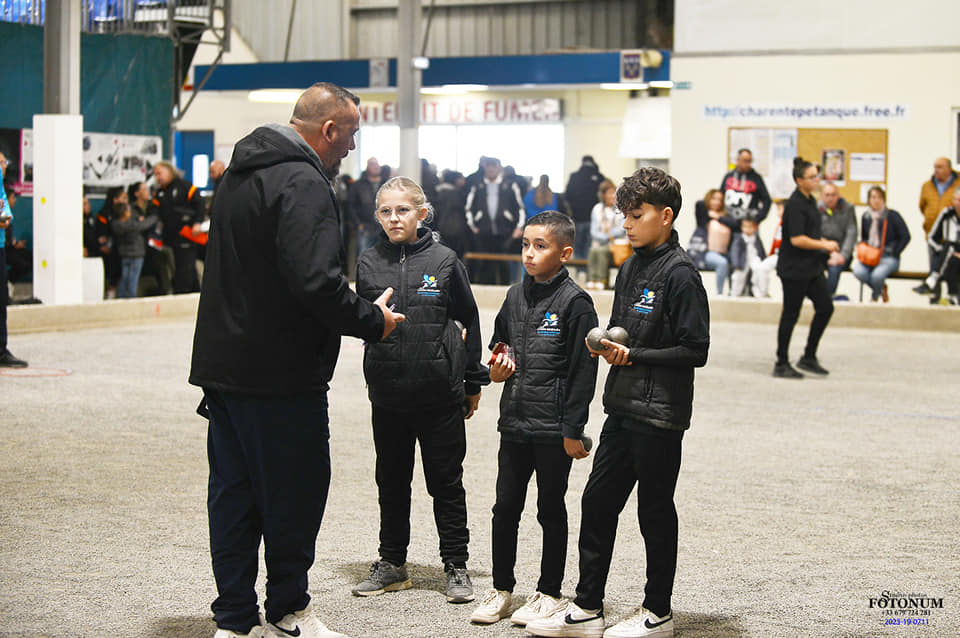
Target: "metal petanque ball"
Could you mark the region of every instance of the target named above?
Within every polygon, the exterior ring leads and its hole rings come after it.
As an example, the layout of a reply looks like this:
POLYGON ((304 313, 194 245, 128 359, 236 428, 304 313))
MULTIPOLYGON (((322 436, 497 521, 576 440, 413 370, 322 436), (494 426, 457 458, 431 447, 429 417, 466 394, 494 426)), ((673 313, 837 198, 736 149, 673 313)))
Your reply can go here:
POLYGON ((586 339, 590 348, 595 351, 602 351, 606 349, 606 346, 601 343, 601 339, 606 337, 605 331, 599 327, 595 327, 588 332, 586 339))
POLYGON ((622 327, 615 326, 606 331, 606 338, 621 345, 627 345, 629 340, 629 333, 622 327))

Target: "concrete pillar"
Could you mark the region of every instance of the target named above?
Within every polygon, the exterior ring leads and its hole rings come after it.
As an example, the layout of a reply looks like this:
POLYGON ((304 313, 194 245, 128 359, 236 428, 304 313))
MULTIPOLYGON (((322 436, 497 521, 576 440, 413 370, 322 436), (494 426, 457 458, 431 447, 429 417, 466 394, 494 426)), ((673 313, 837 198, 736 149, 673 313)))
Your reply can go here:
MULTIPOLYGON (((44 32, 44 113, 80 114, 80 43, 81 3, 72 1, 48 0, 45 5, 44 32)), ((78 154, 81 147, 77 147, 78 154)))
POLYGON ((82 142, 83 118, 79 115, 35 115, 33 119, 34 151, 34 195, 33 228, 34 232, 33 263, 33 295, 47 305, 77 304, 83 301, 82 232, 82 142))
POLYGON ((418 143, 418 128, 421 108, 420 95, 422 71, 413 67, 413 57, 419 56, 422 37, 422 13, 420 0, 398 0, 398 30, 397 81, 400 159, 399 175, 407 176, 419 183, 421 179, 418 143))

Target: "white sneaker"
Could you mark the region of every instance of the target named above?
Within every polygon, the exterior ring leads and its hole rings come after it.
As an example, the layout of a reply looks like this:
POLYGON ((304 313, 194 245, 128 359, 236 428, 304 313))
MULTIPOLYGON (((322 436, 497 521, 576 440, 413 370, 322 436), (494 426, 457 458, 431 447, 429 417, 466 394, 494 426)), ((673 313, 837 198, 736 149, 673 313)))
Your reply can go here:
POLYGON ((672 638, 674 634, 674 626, 672 612, 663 617, 659 617, 645 608, 641 609, 629 617, 606 630, 603 634, 604 638, 672 638))
POLYGON ((511 617, 511 622, 517 625, 524 626, 535 620, 546 618, 553 614, 559 605, 564 602, 562 598, 555 598, 537 591, 534 595, 528 598, 524 605, 517 610, 511 617))
POLYGON ((252 627, 248 633, 239 633, 229 630, 218 628, 213 638, 261 638, 263 635, 263 625, 257 625, 252 627))
POLYGON ((291 637, 308 638, 347 638, 347 636, 328 629, 313 613, 312 605, 309 605, 303 610, 289 614, 276 623, 268 623, 263 634, 263 638, 287 638, 291 637))
POLYGON ((571 601, 563 601, 567 604, 558 605, 551 616, 535 620, 528 623, 525 629, 528 634, 553 638, 602 638, 605 624, 602 611, 592 612, 585 611, 571 601))
POLYGON ((470 617, 471 623, 490 624, 497 622, 508 615, 508 611, 510 607, 512 598, 511 592, 503 590, 490 589, 483 597, 479 605, 473 612, 470 617))

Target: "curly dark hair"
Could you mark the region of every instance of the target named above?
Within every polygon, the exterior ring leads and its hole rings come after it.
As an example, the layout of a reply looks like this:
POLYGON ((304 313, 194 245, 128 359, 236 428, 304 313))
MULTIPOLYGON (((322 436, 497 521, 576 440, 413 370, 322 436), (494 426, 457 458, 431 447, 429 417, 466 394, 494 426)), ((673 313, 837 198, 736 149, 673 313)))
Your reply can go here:
POLYGON ((625 214, 632 210, 640 208, 645 202, 660 210, 668 206, 672 209, 674 220, 678 215, 682 204, 681 189, 678 180, 660 169, 652 167, 643 167, 624 179, 623 184, 617 189, 616 200, 618 209, 625 214))

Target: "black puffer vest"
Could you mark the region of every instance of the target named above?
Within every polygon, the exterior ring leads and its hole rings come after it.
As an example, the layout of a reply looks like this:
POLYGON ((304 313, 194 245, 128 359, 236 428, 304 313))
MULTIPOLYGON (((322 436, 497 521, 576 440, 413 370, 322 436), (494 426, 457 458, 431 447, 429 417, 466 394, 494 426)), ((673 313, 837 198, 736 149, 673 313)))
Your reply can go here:
POLYGON ((370 401, 375 405, 397 410, 415 411, 420 409, 460 404, 464 399, 464 376, 466 353, 460 329, 448 315, 450 300, 450 280, 457 258, 452 250, 434 241, 432 234, 420 228, 418 240, 414 244, 392 245, 382 233, 380 243, 362 254, 358 262, 357 293, 372 302, 388 287, 395 289, 390 301, 406 318, 385 340, 365 346, 363 366, 370 401))
POLYGON ((523 283, 510 287, 504 304, 509 342, 515 350, 517 365, 515 373, 506 380, 501 397, 498 430, 508 439, 517 440, 562 438, 561 425, 566 396, 565 375, 569 364, 566 323, 569 319, 569 307, 576 296, 587 296, 569 277, 566 270, 562 270, 555 278, 545 285, 537 284, 529 276, 525 276, 523 283))
MULTIPOLYGON (((625 285, 611 314, 612 324, 625 328, 629 334, 629 347, 660 348, 678 345, 672 331, 664 297, 665 285, 670 272, 676 268, 689 268, 696 271, 694 263, 677 242, 674 235, 670 240, 656 249, 652 255, 637 251, 620 267, 625 275, 625 285)), ((673 430, 685 430, 689 428, 692 409, 694 368, 657 366, 635 363, 629 366, 612 366, 606 381, 603 402, 607 413, 657 427, 673 430)))

